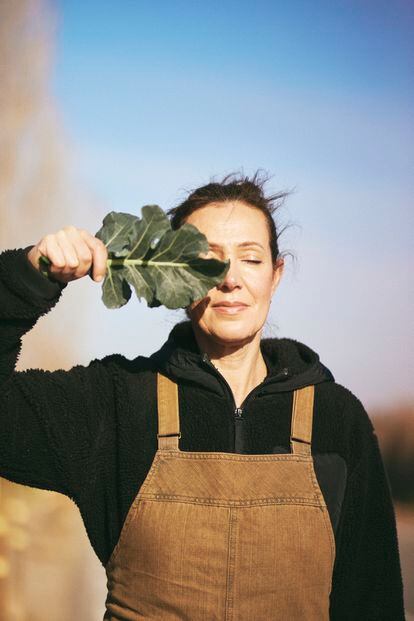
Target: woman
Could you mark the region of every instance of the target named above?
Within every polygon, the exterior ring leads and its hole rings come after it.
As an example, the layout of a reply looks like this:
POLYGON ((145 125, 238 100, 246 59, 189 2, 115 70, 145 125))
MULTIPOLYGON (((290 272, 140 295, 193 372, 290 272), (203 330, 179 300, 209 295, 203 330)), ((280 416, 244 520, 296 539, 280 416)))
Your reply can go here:
POLYGON ((272 215, 282 194, 266 197, 263 180, 256 174, 253 179, 231 176, 193 191, 181 205, 169 212, 174 229, 187 221, 202 230, 210 244, 209 256, 230 260, 230 268, 223 282, 186 309, 188 320, 175 325, 163 347, 151 356, 129 360, 117 353, 65 371, 13 371, 24 334, 57 303, 67 283, 91 272, 96 282, 105 275, 107 252, 101 241, 76 227, 67 227, 24 249, 7 250, 0 255, 0 287, 2 303, 1 475, 10 480, 67 494, 79 506, 91 543, 107 572, 108 588, 105 619, 238 620, 404 620, 401 573, 393 505, 373 426, 360 401, 336 381, 313 350, 292 338, 261 338, 272 297, 280 282, 284 263, 278 247, 278 233, 272 215), (50 258, 49 280, 37 270, 40 253, 50 258))

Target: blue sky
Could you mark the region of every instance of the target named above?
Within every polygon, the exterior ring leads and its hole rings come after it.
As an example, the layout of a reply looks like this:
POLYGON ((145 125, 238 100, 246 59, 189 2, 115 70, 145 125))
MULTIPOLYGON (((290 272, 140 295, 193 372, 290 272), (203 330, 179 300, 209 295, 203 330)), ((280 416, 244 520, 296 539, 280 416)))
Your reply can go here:
MULTIPOLYGON (((273 336, 289 336, 305 342, 318 351, 335 376, 369 404, 411 395, 410 380, 413 369, 408 345, 412 291, 410 280, 413 184, 414 5, 409 1, 219 2, 59 2, 52 88, 73 150, 74 174, 94 198, 93 207, 79 224, 96 233, 109 210, 137 213, 144 203, 159 203, 165 210, 183 198, 184 192, 217 176, 241 169, 248 174, 261 167, 273 175, 268 190, 294 189, 280 217, 293 224, 281 238, 281 246, 298 255, 272 305, 273 336), (388 363, 398 359, 400 370, 393 375, 388 363)), ((85 357, 117 350, 131 357, 152 351, 163 341, 177 316, 149 309, 135 300, 118 312, 127 315, 122 331, 116 315, 99 314, 107 327, 108 341, 89 336, 85 343, 85 357), (138 326, 131 341, 130 327, 138 312, 144 331, 138 326)))

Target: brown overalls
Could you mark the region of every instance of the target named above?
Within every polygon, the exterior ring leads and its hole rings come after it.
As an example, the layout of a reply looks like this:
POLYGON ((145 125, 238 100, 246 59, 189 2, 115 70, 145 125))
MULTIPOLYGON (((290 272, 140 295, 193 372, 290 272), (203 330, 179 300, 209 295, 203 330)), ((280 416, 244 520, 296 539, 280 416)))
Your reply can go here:
POLYGON ((106 566, 108 592, 104 620, 117 621, 160 620, 195 621, 325 621, 329 619, 329 598, 335 554, 335 539, 328 511, 315 474, 311 452, 314 385, 294 391, 291 432, 291 454, 240 454, 220 452, 186 452, 178 449, 180 433, 177 384, 158 373, 158 449, 146 478, 129 510, 118 542, 106 566))

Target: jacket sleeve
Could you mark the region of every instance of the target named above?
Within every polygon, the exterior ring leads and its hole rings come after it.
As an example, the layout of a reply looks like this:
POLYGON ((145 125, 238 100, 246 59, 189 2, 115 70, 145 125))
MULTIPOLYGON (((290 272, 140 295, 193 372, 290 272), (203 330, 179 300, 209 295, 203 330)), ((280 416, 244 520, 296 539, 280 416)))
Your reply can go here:
POLYGON ((60 492, 76 500, 88 471, 88 460, 98 437, 104 433, 105 415, 113 403, 111 375, 107 362, 111 357, 91 361, 88 366, 77 365, 69 370, 48 371, 39 369, 33 369, 17 372, 15 367, 21 348, 21 339, 35 324, 40 317, 50 311, 60 298, 66 285, 46 278, 32 266, 27 257, 30 246, 24 249, 7 250, 0 253, 0 476, 20 484, 60 492))
POLYGON ((359 400, 354 396, 349 406, 355 419, 354 430, 350 439, 351 451, 358 456, 348 480, 338 528, 337 547, 331 595, 330 618, 335 621, 360 621, 404 621, 403 587, 395 515, 389 481, 384 467, 376 434, 372 423, 359 400))

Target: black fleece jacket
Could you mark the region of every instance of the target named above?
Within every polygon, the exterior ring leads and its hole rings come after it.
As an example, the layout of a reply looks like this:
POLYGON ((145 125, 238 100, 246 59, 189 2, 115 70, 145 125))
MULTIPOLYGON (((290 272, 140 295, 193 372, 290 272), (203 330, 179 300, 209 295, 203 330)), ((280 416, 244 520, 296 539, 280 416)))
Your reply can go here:
POLYGON ((37 369, 15 372, 22 336, 57 303, 66 285, 47 279, 32 266, 27 258, 29 247, 3 251, 0 256, 0 475, 14 482, 65 494, 78 505, 90 542, 104 567, 119 537, 125 517, 151 465, 157 446, 156 371, 161 371, 178 382, 181 432, 180 449, 184 451, 211 451, 259 454, 289 452, 293 390, 309 384, 315 384, 315 402, 312 447, 316 473, 327 504, 335 534, 336 554, 330 602, 330 619, 363 621, 404 621, 402 580, 394 511, 389 486, 373 425, 361 403, 349 390, 336 382, 317 354, 304 344, 289 338, 262 339, 261 348, 268 370, 267 378, 249 394, 240 409, 236 410, 233 395, 227 382, 198 347, 188 320, 176 325, 161 349, 149 357, 138 356, 132 361, 117 353, 65 370, 48 371, 37 369))

